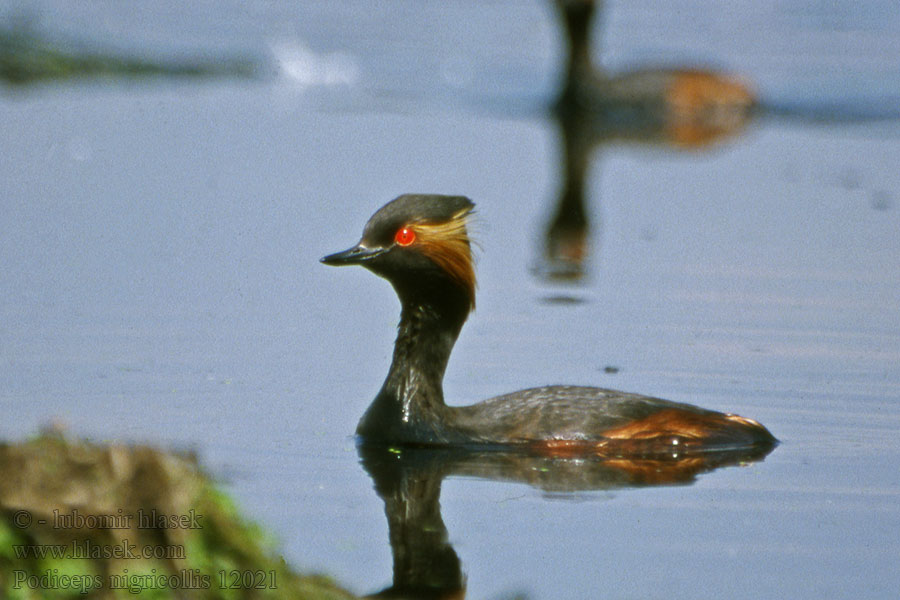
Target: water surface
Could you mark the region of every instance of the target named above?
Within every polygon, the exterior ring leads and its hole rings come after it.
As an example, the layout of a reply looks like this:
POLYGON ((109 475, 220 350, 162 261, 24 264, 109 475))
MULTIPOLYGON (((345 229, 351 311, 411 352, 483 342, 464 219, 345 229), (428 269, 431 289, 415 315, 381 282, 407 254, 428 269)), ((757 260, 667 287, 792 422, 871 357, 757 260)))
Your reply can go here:
MULTIPOLYGON (((479 298, 447 370, 446 397, 459 404, 534 385, 570 383, 615 387, 744 414, 764 422, 783 443, 765 461, 708 472, 689 485, 551 493, 527 485, 454 474, 442 482, 441 513, 472 598, 711 597, 886 598, 897 592, 900 518, 900 408, 900 193, 898 121, 890 118, 900 92, 900 19, 890 3, 773 2, 721 9, 716 2, 610 3, 598 28, 599 58, 613 70, 651 62, 712 64, 754 81, 770 111, 720 143, 690 152, 659 143, 616 141, 596 147, 584 183, 590 227, 584 276, 578 283, 549 281, 535 273, 560 186, 558 126, 541 109, 552 97, 561 42, 550 7, 538 2, 418 3, 147 5, 136 10, 116 2, 62 3, 29 3, 40 26, 50 33, 162 58, 220 52, 254 55, 272 67, 261 81, 127 82, 95 80, 1 92, 3 212, 0 222, 0 395, 6 440, 28 436, 49 419, 61 420, 76 435, 194 447, 250 513, 279 536, 288 559, 299 568, 326 572, 361 594, 390 586, 393 565, 383 504, 360 462, 351 433, 387 370, 399 307, 388 285, 360 269, 326 270, 317 258, 355 243, 369 214, 397 194, 415 191, 468 194, 477 204, 479 298)), ((0 14, 21 13, 21 5, 5 2, 0 14)))

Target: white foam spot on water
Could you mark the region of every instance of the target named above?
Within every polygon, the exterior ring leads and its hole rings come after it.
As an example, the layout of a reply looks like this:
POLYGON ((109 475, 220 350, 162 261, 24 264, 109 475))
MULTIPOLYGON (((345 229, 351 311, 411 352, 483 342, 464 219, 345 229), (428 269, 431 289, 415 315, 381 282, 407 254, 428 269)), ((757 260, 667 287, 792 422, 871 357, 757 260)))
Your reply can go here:
POLYGON ((359 68, 353 57, 346 52, 318 53, 313 51, 300 41, 274 43, 271 49, 280 74, 287 80, 302 88, 321 86, 354 85, 359 79, 359 68))

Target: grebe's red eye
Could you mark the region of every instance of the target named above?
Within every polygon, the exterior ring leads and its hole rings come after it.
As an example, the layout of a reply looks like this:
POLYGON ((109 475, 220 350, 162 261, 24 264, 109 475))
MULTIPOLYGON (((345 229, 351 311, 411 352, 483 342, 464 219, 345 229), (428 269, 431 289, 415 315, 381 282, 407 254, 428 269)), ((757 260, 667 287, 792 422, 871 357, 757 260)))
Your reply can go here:
POLYGON ((414 230, 408 227, 403 227, 398 229, 394 237, 396 243, 401 246, 409 246, 415 241, 416 237, 414 230))

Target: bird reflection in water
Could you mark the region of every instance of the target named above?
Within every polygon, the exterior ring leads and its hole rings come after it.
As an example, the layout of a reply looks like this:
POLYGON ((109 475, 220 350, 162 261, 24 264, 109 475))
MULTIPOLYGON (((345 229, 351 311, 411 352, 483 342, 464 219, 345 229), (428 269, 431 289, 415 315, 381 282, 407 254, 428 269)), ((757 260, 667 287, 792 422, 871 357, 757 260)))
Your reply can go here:
POLYGON ((734 76, 698 68, 645 68, 612 75, 596 66, 592 58, 590 35, 595 14, 603 4, 589 0, 557 0, 556 5, 566 33, 568 52, 564 78, 552 113, 558 125, 561 141, 561 189, 555 210, 546 227, 544 259, 536 271, 547 280, 578 280, 583 277, 585 262, 589 254, 590 222, 586 205, 585 183, 592 156, 599 147, 625 142, 681 149, 701 150, 716 142, 738 135, 754 115, 756 104, 755 97, 746 84, 734 76))
POLYGON ((448 533, 441 514, 440 493, 442 482, 448 476, 470 477, 529 485, 555 497, 565 497, 577 492, 606 491, 631 487, 666 485, 691 485, 698 475, 721 467, 746 464, 764 459, 773 447, 758 447, 740 450, 659 455, 645 457, 605 457, 549 453, 480 451, 463 448, 423 448, 380 445, 360 445, 359 450, 362 465, 372 478, 376 492, 384 502, 393 559, 393 584, 383 590, 368 597, 417 600, 460 599, 465 597, 466 583, 461 561, 448 538, 448 533))

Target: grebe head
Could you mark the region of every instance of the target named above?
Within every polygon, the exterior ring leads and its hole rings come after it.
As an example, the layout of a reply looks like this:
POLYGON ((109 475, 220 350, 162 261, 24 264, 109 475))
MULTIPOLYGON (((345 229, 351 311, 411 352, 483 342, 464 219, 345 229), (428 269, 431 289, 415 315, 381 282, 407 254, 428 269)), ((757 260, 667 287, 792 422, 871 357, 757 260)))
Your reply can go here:
POLYGON ((360 265, 390 281, 403 302, 432 294, 442 295, 449 289, 454 290, 464 298, 467 312, 475 308, 475 278, 471 248, 466 226, 475 204, 464 196, 409 194, 400 196, 380 208, 368 221, 358 244, 344 251, 329 255, 321 259, 322 263, 333 266, 360 265))

